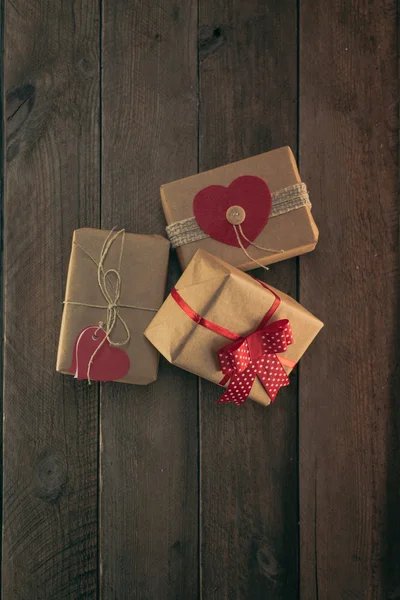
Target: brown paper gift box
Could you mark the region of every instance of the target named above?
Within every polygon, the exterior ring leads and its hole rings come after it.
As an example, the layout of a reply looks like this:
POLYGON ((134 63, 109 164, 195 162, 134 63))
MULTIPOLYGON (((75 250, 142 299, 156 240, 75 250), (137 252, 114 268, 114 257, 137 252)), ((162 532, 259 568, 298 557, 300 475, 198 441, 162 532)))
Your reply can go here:
MULTIPOLYGON (((175 286, 182 298, 198 315, 240 335, 246 335, 254 331, 274 302, 274 294, 263 287, 257 280, 204 251, 199 250, 175 286)), ((218 384, 222 378, 217 355, 218 350, 230 343, 227 339, 194 322, 175 301, 170 294, 159 311, 145 331, 146 336, 169 362, 179 367, 218 384)), ((274 290, 281 302, 270 322, 282 319, 289 319, 293 332, 294 342, 284 354, 285 358, 297 363, 324 324, 316 318, 293 299, 280 291, 274 290)), ((256 379, 249 397, 265 405, 270 404, 270 399, 258 379, 256 379)), ((291 368, 285 367, 286 373, 290 372, 291 368)))
MULTIPOLYGON (((288 146, 272 151, 167 184, 161 186, 161 198, 167 225, 193 217, 193 200, 200 190, 211 185, 229 186, 236 177, 244 175, 258 176, 266 182, 272 194, 278 191, 301 182, 301 180, 293 153, 288 146)), ((309 206, 304 206, 278 216, 270 217, 266 225, 254 242, 260 246, 278 250, 278 252, 270 253, 250 246, 247 250, 259 263, 266 265, 306 253, 314 249, 318 240, 318 231, 309 206)), ((239 247, 229 246, 211 238, 207 238, 180 246, 176 250, 183 271, 198 249, 203 249, 244 271, 252 269, 258 266, 248 259, 239 247)))
MULTIPOLYGON (((151 311, 128 308, 119 308, 120 312, 127 324, 131 335, 129 343, 121 348, 128 354, 130 361, 130 369, 127 375, 119 381, 136 384, 147 384, 157 379, 159 354, 143 335, 144 331, 163 301, 165 290, 170 243, 164 238, 157 235, 139 235, 126 233, 120 271, 121 279, 121 304, 136 306, 155 310, 151 311)), ((104 305, 105 301, 97 282, 97 266, 79 246, 80 246, 98 262, 103 244, 110 232, 96 229, 83 228, 74 232, 65 296, 65 301, 104 305)), ((106 310, 66 304, 63 311, 56 370, 64 373, 69 374, 76 337, 84 328, 106 320, 106 310)), ((121 245, 117 239, 106 256, 104 269, 117 268, 121 245)), ((111 339, 119 340, 124 339, 125 331, 118 320, 111 334, 111 339)))

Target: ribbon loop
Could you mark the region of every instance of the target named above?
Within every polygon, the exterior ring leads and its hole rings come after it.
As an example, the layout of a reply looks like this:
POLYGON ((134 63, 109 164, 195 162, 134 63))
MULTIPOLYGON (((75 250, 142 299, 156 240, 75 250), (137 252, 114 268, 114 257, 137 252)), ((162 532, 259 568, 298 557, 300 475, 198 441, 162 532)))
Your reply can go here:
POLYGON ((229 386, 218 402, 234 402, 239 405, 245 401, 250 393, 254 381, 257 376, 273 402, 280 388, 289 384, 289 379, 277 355, 286 351, 289 345, 293 343, 293 337, 290 322, 286 319, 274 322, 250 334, 239 341, 221 348, 218 354, 222 373, 228 376, 229 386))

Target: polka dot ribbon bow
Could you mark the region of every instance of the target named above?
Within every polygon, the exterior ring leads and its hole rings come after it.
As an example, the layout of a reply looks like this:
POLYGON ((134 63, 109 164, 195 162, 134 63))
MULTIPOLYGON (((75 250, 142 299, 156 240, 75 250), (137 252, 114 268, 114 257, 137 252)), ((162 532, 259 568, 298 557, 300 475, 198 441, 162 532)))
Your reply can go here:
POLYGON ((222 372, 225 376, 225 382, 229 381, 228 387, 218 402, 233 402, 239 406, 247 399, 253 386, 254 380, 258 377, 270 398, 274 401, 280 388, 289 385, 289 379, 277 355, 286 351, 289 345, 293 344, 293 337, 290 323, 286 318, 269 324, 263 328, 220 349, 218 355, 222 372))

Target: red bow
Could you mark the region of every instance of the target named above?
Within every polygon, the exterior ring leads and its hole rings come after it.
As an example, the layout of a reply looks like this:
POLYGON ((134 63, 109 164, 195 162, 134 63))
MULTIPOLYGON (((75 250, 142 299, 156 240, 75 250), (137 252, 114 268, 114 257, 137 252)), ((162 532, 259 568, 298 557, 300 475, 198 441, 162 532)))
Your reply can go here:
POLYGON ((289 385, 289 379, 283 367, 277 354, 286 351, 288 346, 294 342, 290 322, 286 319, 274 322, 262 328, 239 340, 224 346, 218 353, 221 369, 224 375, 224 383, 230 380, 228 387, 218 402, 234 402, 238 405, 242 404, 249 395, 256 377, 258 377, 273 402, 280 388, 289 385))

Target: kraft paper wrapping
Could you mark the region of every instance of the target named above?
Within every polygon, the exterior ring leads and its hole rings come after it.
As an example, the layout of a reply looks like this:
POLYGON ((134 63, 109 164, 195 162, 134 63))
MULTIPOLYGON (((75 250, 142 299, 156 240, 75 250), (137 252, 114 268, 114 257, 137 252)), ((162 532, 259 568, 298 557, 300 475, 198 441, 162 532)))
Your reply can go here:
MULTIPOLYGON (((267 184, 271 193, 301 182, 295 158, 289 146, 281 148, 161 186, 161 198, 166 220, 168 225, 172 223, 193 217, 193 200, 200 190, 210 185, 230 185, 235 178, 244 175, 260 176, 267 184)), ((318 230, 309 207, 305 206, 292 211, 269 219, 267 224, 255 241, 257 245, 283 251, 282 253, 269 253, 251 246, 247 249, 251 256, 264 265, 280 261, 312 251, 316 246, 318 239, 318 230)), ((211 238, 208 238, 181 246, 176 251, 183 271, 198 250, 203 249, 244 271, 256 268, 255 264, 248 259, 240 248, 226 245, 211 238)))
MULTIPOLYGON (((120 272, 122 282, 120 303, 158 310, 164 299, 170 243, 164 238, 157 235, 139 235, 126 233, 120 272)), ((110 231, 85 228, 74 231, 66 288, 65 300, 91 304, 105 305, 97 280, 97 265, 73 242, 77 242, 98 262, 102 246, 110 231)), ((159 354, 143 335, 146 328, 154 316, 155 312, 128 308, 120 308, 120 312, 127 324, 131 335, 129 343, 121 348, 127 353, 130 359, 130 369, 127 375, 119 381, 136 384, 148 384, 157 378, 159 354)), ((106 319, 106 310, 65 304, 63 313, 59 343, 56 370, 67 374, 71 365, 74 343, 77 336, 85 327, 95 325, 106 319)), ((117 268, 121 245, 120 237, 111 247, 105 261, 105 269, 117 268)), ((117 341, 125 339, 125 332, 121 323, 117 321, 110 338, 117 341)))
MULTIPOLYGON (((202 250, 199 250, 175 286, 187 304, 201 316, 240 335, 246 335, 253 332, 274 302, 274 296, 250 276, 202 250)), ((145 335, 150 341, 169 362, 217 384, 222 378, 217 355, 218 350, 231 341, 195 323, 178 305, 170 294, 159 311, 145 331, 145 335)), ((272 317, 271 322, 281 319, 289 319, 293 332, 294 342, 283 356, 297 363, 324 324, 320 321, 289 296, 277 290, 273 290, 281 299, 280 305, 272 317)), ((270 404, 270 399, 258 379, 256 379, 249 398, 265 405, 270 404)), ((285 367, 286 373, 290 372, 291 368, 285 367)))

